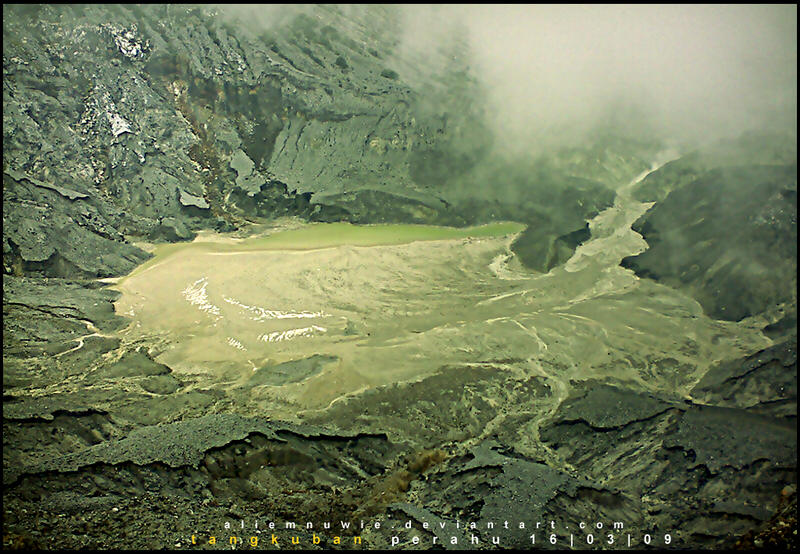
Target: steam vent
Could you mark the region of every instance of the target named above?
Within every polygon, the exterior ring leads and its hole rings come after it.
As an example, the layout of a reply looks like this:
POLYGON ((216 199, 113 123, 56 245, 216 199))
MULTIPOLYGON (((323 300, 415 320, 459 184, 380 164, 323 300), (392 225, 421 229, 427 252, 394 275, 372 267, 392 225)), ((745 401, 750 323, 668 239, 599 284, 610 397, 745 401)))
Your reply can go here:
POLYGON ((797 5, 37 5, 3 6, 3 549, 624 550, 795 548, 797 538, 797 5))

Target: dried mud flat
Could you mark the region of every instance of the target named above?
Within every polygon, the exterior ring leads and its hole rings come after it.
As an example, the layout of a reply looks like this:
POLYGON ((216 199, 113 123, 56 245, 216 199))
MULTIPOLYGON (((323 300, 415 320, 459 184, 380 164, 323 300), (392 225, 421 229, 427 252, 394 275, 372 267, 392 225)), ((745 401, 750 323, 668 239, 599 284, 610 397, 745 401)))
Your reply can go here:
MULTIPOLYGON (((4 433, 23 446, 4 455, 6 546, 187 548, 191 535, 207 548, 209 536, 227 537, 225 521, 247 522, 236 535, 249 541, 252 522, 312 522, 316 528, 278 537, 280 547, 338 547, 334 532, 317 529, 327 521, 368 521, 371 528, 341 534, 360 537, 364 548, 423 545, 469 546, 474 535, 480 547, 531 547, 530 527, 550 521, 563 541, 580 521, 623 522, 636 547, 644 538, 679 545, 725 546, 769 519, 795 484, 796 339, 773 341, 762 334, 763 320, 724 322, 707 317, 695 300, 618 267, 619 259, 647 247, 629 225, 648 207, 621 194, 616 204, 591 221, 592 236, 567 263, 543 275, 519 267, 509 249, 514 234, 366 245, 302 243, 302 248, 271 247, 241 248, 242 240, 207 235, 196 243, 169 248, 119 282, 91 289, 61 285, 57 291, 33 290, 24 278, 4 278, 12 309, 27 310, 45 339, 21 363, 10 357, 5 377, 25 392, 5 399, 4 433), (495 532, 480 526, 487 522, 524 522, 528 528, 495 532), (455 522, 478 522, 477 530, 455 529, 455 522), (56 329, 57 314, 74 326, 56 329)), ((275 547, 259 532, 260 548, 275 547)))

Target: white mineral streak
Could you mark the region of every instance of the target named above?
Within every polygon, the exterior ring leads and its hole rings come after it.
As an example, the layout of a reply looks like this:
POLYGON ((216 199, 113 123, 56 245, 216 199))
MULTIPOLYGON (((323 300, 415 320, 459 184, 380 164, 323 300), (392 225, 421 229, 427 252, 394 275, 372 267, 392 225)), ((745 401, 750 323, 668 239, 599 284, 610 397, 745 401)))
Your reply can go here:
POLYGON ((206 289, 208 282, 207 278, 203 277, 185 288, 182 292, 183 296, 193 305, 197 306, 202 311, 217 316, 217 319, 221 317, 219 308, 208 301, 208 295, 206 289))
POLYGON ((236 339, 232 337, 228 337, 227 339, 227 343, 231 346, 240 350, 245 351, 246 349, 242 344, 241 342, 236 339))
POLYGON ((124 133, 133 133, 130 125, 127 121, 117 114, 107 111, 106 116, 110 125, 112 129, 112 134, 116 137, 124 133))
POLYGON ((322 333, 326 332, 326 328, 314 325, 303 328, 292 329, 285 331, 281 331, 260 335, 258 339, 267 342, 276 342, 293 339, 299 337, 310 337, 317 333, 322 333))
POLYGON ((106 29, 112 36, 117 47, 122 55, 132 60, 143 58, 145 54, 145 50, 149 49, 149 40, 143 44, 137 40, 136 33, 137 29, 135 24, 130 29, 126 29, 112 25, 107 24, 100 27, 106 29))
POLYGON ((328 314, 321 312, 310 312, 306 311, 298 312, 286 312, 275 310, 269 310, 259 307, 246 305, 232 298, 227 297, 223 297, 226 302, 238 306, 256 314, 252 319, 255 321, 262 321, 270 319, 282 319, 309 318, 328 317, 328 314))

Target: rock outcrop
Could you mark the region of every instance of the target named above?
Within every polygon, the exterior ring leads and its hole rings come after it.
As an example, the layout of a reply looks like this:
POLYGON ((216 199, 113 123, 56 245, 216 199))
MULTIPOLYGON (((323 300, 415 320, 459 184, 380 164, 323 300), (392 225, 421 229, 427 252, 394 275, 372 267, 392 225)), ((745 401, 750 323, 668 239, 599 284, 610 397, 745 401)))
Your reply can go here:
POLYGON ((623 260, 623 266, 631 268, 638 274, 686 291, 698 300, 708 314, 716 318, 737 321, 749 316, 791 308, 796 304, 797 240, 797 163, 789 165, 731 165, 707 169, 692 162, 698 158, 694 155, 664 168, 641 184, 646 187, 662 181, 672 182, 676 188, 666 192, 665 197, 635 223, 634 228, 649 243, 649 249, 642 254, 623 260), (675 176, 675 170, 687 178, 675 176))

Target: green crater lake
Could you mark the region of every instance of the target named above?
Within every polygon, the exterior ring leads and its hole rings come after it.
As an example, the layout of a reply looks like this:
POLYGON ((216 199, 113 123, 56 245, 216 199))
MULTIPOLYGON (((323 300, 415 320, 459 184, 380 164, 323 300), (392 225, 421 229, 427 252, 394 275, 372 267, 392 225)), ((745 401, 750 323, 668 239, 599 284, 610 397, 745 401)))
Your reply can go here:
POLYGON ((219 235, 212 239, 199 237, 192 242, 161 244, 155 245, 153 250, 154 258, 139 266, 131 275, 138 274, 175 253, 190 250, 227 253, 268 250, 310 250, 348 245, 355 246, 372 246, 405 244, 413 242, 503 236, 518 233, 525 229, 526 225, 516 222, 495 222, 483 225, 462 228, 428 225, 404 224, 379 224, 359 225, 339 222, 310 224, 300 228, 281 231, 242 239, 226 238, 219 235))

